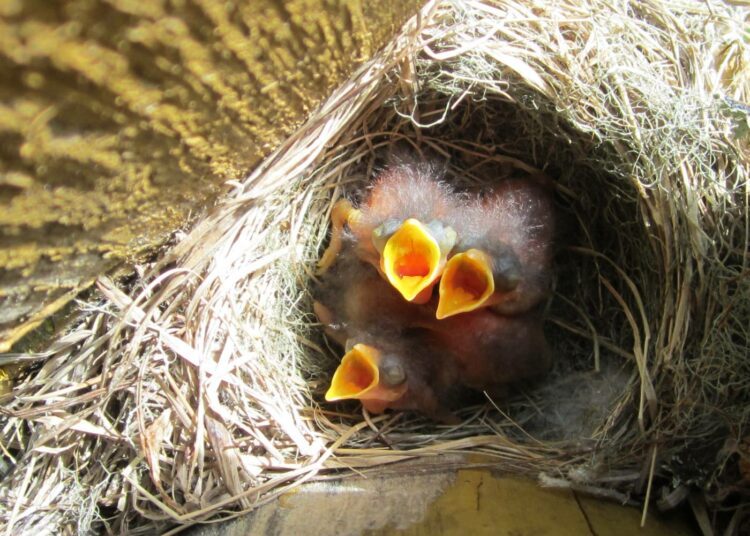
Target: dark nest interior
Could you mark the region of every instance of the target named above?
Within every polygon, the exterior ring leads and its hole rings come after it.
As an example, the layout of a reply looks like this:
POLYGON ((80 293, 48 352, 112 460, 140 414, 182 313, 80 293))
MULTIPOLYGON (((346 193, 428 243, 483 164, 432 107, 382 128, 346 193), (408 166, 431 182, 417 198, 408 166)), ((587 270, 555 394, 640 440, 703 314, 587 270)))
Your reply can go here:
POLYGON ((726 4, 563 2, 532 7, 520 1, 433 3, 401 35, 339 90, 300 129, 186 235, 131 283, 99 279, 97 296, 80 305, 79 321, 45 353, 4 358, 35 363, 6 404, 2 438, 6 469, 0 495, 2 523, 22 533, 50 526, 70 531, 149 532, 246 512, 311 479, 366 472, 421 457, 473 452, 482 463, 534 476, 544 486, 567 487, 623 502, 670 508, 689 497, 702 525, 741 527, 750 479, 748 327, 750 323, 748 141, 746 133, 750 44, 742 29, 747 13, 726 4), (442 162, 449 183, 474 188, 513 176, 545 175, 553 180, 560 223, 554 292, 547 305, 546 334, 555 352, 554 369, 540 381, 517 389, 506 401, 479 400, 460 410, 461 425, 440 425, 413 413, 364 414, 357 403, 326 404, 322 396, 340 356, 328 347, 310 307, 316 286, 315 265, 327 239, 331 204, 341 196, 356 197, 396 150, 442 162))

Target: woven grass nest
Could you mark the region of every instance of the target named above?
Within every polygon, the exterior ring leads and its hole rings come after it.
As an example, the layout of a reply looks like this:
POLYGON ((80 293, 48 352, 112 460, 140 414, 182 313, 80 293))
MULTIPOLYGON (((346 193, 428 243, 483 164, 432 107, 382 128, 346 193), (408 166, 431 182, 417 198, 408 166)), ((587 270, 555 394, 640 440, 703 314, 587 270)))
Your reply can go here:
POLYGON ((703 527, 743 527, 750 481, 750 363, 747 340, 750 321, 748 147, 746 102, 750 102, 750 39, 746 33, 747 11, 720 3, 570 1, 536 4, 518 0, 469 1, 430 4, 387 48, 343 86, 281 147, 151 265, 141 267, 137 281, 98 280, 98 294, 81 305, 77 322, 43 354, 9 355, 2 359, 37 363, 4 401, 2 435, 5 474, 0 491, 0 520, 12 533, 176 531, 190 523, 239 515, 309 480, 376 471, 385 464, 472 452, 472 460, 537 477, 543 485, 572 488, 624 502, 668 508, 688 497, 703 527), (338 358, 326 345, 311 309, 315 264, 326 241, 331 205, 375 176, 396 146, 444 162, 447 180, 475 186, 508 176, 543 174, 553 179, 563 228, 554 295, 547 306, 546 332, 555 352, 555 369, 542 381, 496 404, 490 401, 460 410, 461 426, 439 425, 412 413, 365 416, 357 404, 326 405, 321 399, 338 358))

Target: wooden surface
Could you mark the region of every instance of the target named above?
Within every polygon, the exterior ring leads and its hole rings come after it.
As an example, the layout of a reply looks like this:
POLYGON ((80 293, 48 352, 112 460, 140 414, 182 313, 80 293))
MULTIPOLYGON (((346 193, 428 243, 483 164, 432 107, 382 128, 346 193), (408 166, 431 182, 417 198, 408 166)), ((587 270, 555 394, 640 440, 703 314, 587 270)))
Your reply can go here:
POLYGON ((423 0, 247 0, 239 3, 214 0, 69 0, 63 3, 40 0, 0 0, 0 352, 7 351, 12 343, 69 300, 99 274, 132 261, 150 251, 214 199, 228 179, 241 179, 302 122, 307 115, 340 83, 392 37, 398 28, 414 13, 423 0))
POLYGON ((443 535, 502 536, 623 536, 636 534, 640 536, 697 535, 688 518, 676 516, 664 518, 651 514, 644 528, 640 528, 641 512, 636 509, 585 497, 572 492, 542 489, 532 480, 494 473, 487 469, 468 469, 434 472, 426 470, 409 474, 391 472, 386 476, 356 477, 337 482, 307 484, 248 515, 222 524, 197 527, 187 532, 192 536, 226 536, 303 534, 307 536, 386 535, 423 536, 443 535))

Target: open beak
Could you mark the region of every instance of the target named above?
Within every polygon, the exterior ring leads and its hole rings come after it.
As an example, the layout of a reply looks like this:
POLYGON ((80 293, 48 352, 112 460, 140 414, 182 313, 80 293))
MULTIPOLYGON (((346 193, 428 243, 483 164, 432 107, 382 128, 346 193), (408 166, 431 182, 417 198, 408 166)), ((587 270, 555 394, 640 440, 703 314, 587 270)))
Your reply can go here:
POLYGON ((406 383, 392 387, 381 384, 379 365, 382 355, 376 348, 363 344, 356 344, 344 356, 333 377, 331 385, 325 396, 326 401, 334 401, 346 399, 358 399, 363 401, 368 408, 379 408, 380 413, 387 407, 387 403, 401 398, 406 391, 406 383))
POLYGON ((381 262, 381 267, 386 277, 393 287, 408 301, 414 301, 421 303, 428 301, 432 287, 444 268, 448 251, 443 252, 438 241, 426 226, 416 219, 407 219, 395 233, 388 239, 383 250, 381 262))
POLYGON ((473 311, 486 304, 495 291, 495 287, 491 262, 488 255, 478 249, 470 249, 465 252, 454 255, 446 264, 439 286, 439 301, 436 313, 437 319, 443 319, 458 314, 473 311))

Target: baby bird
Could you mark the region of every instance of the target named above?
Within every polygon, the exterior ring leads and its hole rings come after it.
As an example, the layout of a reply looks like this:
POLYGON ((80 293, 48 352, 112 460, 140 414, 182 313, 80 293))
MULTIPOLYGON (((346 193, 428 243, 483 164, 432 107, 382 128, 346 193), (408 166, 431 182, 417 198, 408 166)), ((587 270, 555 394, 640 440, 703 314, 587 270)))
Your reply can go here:
POLYGON ((342 199, 335 204, 332 214, 332 234, 330 244, 320 260, 318 267, 321 274, 330 268, 341 250, 344 227, 348 227, 355 242, 356 253, 363 260, 372 264, 408 302, 424 303, 430 299, 433 287, 442 273, 448 256, 456 241, 456 234, 449 219, 456 214, 457 199, 454 192, 440 180, 434 165, 422 162, 405 162, 388 167, 375 181, 359 208, 355 208, 348 200, 342 199))
POLYGON ((522 313, 536 306, 548 294, 551 282, 551 267, 555 221, 551 188, 537 180, 514 178, 501 181, 487 198, 477 200, 462 210, 462 217, 451 218, 458 236, 455 253, 447 262, 439 285, 439 300, 436 317, 440 319, 490 306, 497 312, 508 315, 522 313))
POLYGON ((418 411, 435 420, 453 424, 457 421, 444 402, 457 385, 458 365, 428 339, 422 338, 416 333, 395 333, 379 330, 375 327, 365 332, 355 333, 346 343, 346 353, 334 374, 330 387, 325 396, 327 401, 350 399, 359 399, 367 410, 373 413, 381 413, 390 408, 394 409, 418 411))
POLYGON ((423 336, 415 325, 426 322, 435 322, 433 310, 428 307, 407 303, 368 265, 346 253, 332 272, 323 280, 318 298, 314 305, 315 311, 328 336, 345 348, 345 354, 333 377, 325 400, 359 399, 368 411, 381 414, 387 408, 419 411, 436 420, 444 422, 457 422, 444 402, 451 391, 456 388, 459 365, 450 354, 439 348, 433 339, 423 336))

